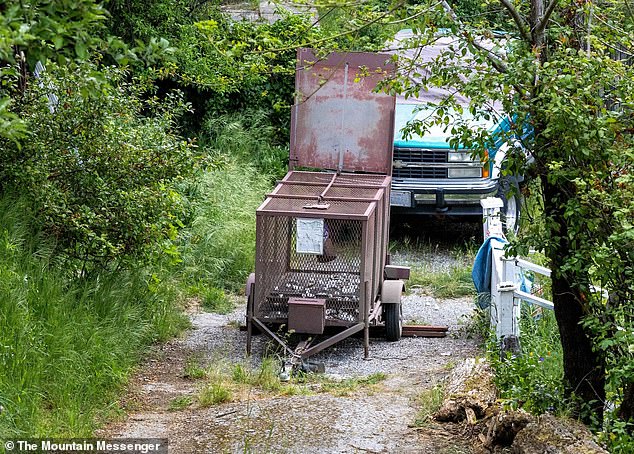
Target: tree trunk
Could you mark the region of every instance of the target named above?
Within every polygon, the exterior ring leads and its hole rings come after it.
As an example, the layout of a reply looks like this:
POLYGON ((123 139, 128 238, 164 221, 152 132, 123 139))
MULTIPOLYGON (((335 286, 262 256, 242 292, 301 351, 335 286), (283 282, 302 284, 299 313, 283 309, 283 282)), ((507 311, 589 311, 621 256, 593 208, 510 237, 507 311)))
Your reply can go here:
MULTIPOLYGON (((567 280, 560 277, 552 277, 554 310, 559 329, 563 353, 564 377, 568 387, 568 395, 573 393, 589 405, 599 422, 602 420, 605 397, 605 372, 600 355, 593 351, 590 338, 580 324, 584 316, 585 312, 577 294, 573 293, 567 280)), ((582 415, 586 423, 592 422, 588 415, 582 415)))
POLYGON ((574 394, 590 407, 591 412, 584 412, 580 415, 586 423, 591 423, 593 418, 598 418, 594 422, 602 422, 605 397, 605 366, 602 356, 592 349, 592 340, 581 325, 583 318, 586 314, 582 298, 578 290, 574 289, 572 284, 582 284, 587 281, 584 276, 564 275, 560 272, 571 250, 566 222, 563 216, 561 201, 566 199, 564 188, 548 183, 543 175, 542 180, 545 214, 560 230, 551 232, 557 243, 546 250, 553 270, 552 277, 552 286, 554 310, 559 330, 563 353, 564 377, 567 387, 566 392, 568 396, 574 394))
MULTIPOLYGON (((623 400, 619 408, 618 414, 618 418, 626 422, 634 423, 634 382, 630 382, 625 385, 624 389, 624 393, 623 400)), ((630 433, 632 433, 632 429, 630 425, 630 433)))
MULTIPOLYGON (((531 0, 530 16, 530 20, 532 43, 531 43, 540 53, 545 42, 545 34, 544 30, 538 30, 537 28, 544 14, 544 0, 531 0)), ((540 60, 544 61, 544 57, 540 60)))

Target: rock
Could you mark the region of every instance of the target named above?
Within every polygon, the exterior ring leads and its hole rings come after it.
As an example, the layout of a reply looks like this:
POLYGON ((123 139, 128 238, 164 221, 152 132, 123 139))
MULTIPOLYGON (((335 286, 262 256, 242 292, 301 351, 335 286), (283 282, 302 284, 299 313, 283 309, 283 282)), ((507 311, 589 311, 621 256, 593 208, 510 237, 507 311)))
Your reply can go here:
POLYGON ((511 447, 514 454, 608 454, 608 452, 595 443, 589 430, 583 425, 577 421, 555 417, 551 415, 542 415, 534 421, 529 423, 516 435, 511 447))

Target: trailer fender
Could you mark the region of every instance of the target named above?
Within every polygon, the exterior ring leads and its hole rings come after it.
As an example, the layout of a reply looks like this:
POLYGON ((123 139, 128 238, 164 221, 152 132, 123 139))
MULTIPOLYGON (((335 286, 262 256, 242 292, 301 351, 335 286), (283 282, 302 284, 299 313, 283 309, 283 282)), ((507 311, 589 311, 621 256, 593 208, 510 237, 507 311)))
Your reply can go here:
POLYGON ((384 279, 389 280, 405 280, 409 279, 410 275, 410 267, 402 266, 391 265, 387 264, 384 268, 384 279))
POLYGON ((385 280, 382 285, 381 292, 381 302, 383 305, 390 304, 400 304, 401 300, 401 296, 405 289, 405 285, 403 281, 399 280, 385 280))

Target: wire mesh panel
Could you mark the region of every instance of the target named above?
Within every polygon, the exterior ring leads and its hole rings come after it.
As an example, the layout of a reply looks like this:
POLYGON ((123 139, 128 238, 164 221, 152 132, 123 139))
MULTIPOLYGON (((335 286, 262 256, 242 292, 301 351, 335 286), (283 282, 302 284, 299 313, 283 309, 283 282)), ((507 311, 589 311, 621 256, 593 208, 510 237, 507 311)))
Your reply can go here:
POLYGON ((360 316, 360 292, 362 253, 361 241, 364 222, 356 220, 324 219, 322 233, 323 243, 321 251, 302 251, 301 226, 302 218, 270 216, 261 216, 258 221, 259 228, 269 241, 261 246, 256 266, 257 297, 256 316, 273 321, 281 321, 288 316, 288 298, 313 298, 326 300, 325 320, 331 324, 343 324, 357 322, 360 316))
POLYGON ((288 317, 289 298, 325 300, 325 325, 349 325, 362 322, 378 296, 385 262, 388 206, 390 177, 374 175, 338 174, 293 171, 289 173, 268 197, 257 211, 256 294, 254 313, 256 317, 268 322, 285 323, 288 317), (368 295, 364 290, 368 282, 368 295))

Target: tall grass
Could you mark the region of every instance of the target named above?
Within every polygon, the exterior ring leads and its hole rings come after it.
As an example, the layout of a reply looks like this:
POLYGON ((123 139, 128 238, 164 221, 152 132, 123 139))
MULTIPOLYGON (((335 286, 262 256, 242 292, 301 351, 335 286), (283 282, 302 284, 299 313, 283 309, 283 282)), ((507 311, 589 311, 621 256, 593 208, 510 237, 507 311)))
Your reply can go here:
POLYGON ((281 177, 286 173, 288 165, 289 151, 287 143, 288 131, 281 131, 272 125, 268 117, 269 112, 261 110, 246 110, 237 114, 206 118, 201 134, 201 144, 213 155, 229 156, 253 165, 260 173, 274 177, 281 177), (283 136, 281 142, 279 136, 283 136))
POLYGON ((569 401, 564 397, 563 380, 563 355, 554 313, 548 310, 536 309, 523 303, 520 325, 522 355, 503 354, 501 358, 496 342, 492 339, 489 349, 489 356, 496 373, 495 381, 501 397, 508 406, 515 409, 520 407, 528 411, 539 414, 549 411, 561 414, 566 412, 569 401))
POLYGON ((181 234, 182 268, 183 279, 191 285, 193 291, 211 297, 219 298, 215 288, 235 291, 243 288, 247 275, 254 269, 255 251, 255 213, 271 186, 269 178, 256 170, 252 165, 236 159, 229 159, 226 163, 215 169, 206 171, 196 182, 190 195, 193 205, 194 216, 190 226, 181 234))
POLYGON ((174 294, 143 269, 121 272, 104 272, 89 279, 71 279, 51 261, 52 247, 28 230, 24 207, 20 201, 0 199, 0 267, 0 403, 5 409, 0 415, 0 434, 5 437, 18 436, 90 436, 98 420, 116 410, 116 396, 143 350, 149 343, 170 337, 183 328, 186 322, 173 306, 174 294))

